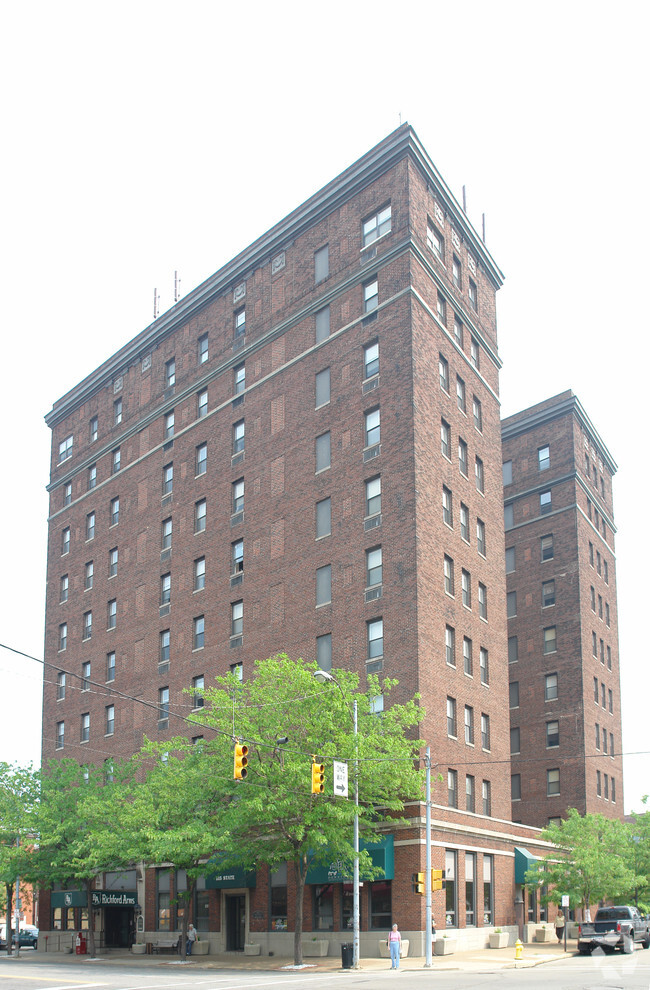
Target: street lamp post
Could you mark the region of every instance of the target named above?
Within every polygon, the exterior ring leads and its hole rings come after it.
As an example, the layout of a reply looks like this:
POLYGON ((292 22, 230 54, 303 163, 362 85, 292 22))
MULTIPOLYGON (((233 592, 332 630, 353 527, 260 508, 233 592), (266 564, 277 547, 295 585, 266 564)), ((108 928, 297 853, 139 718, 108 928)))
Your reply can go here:
MULTIPOLYGON (((358 719, 357 698, 353 702, 353 732, 355 740, 354 787, 354 804, 355 808, 353 842, 354 855, 353 868, 353 969, 359 969, 360 943, 359 871, 359 845, 358 784, 358 719)), ((334 676, 327 671, 319 669, 314 672, 314 677, 321 683, 334 683, 339 689, 348 708, 349 704, 341 686, 334 676)))

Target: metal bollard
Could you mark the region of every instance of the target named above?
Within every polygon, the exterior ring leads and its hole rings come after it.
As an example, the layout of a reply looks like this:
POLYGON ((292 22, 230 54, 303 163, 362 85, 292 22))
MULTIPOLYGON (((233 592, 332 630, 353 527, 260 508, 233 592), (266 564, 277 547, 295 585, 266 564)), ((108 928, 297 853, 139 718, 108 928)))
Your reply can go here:
POLYGON ((521 960, 523 955, 523 944, 520 939, 517 939, 515 946, 515 960, 521 960))

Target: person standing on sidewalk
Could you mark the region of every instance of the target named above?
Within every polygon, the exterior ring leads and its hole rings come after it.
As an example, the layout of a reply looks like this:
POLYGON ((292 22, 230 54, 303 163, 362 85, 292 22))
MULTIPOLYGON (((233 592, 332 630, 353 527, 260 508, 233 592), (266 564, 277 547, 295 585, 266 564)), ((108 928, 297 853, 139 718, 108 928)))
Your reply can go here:
POLYGON ((388 937, 388 942, 391 960, 391 969, 399 969, 399 965, 401 944, 401 936, 397 924, 393 924, 392 929, 388 937))
POLYGON ((190 923, 187 934, 186 953, 187 956, 192 956, 192 951, 193 945, 197 937, 197 933, 192 923, 190 923))
POLYGON ((555 919, 555 930, 557 938, 559 943, 561 942, 563 937, 565 925, 565 918, 561 909, 559 909, 555 919))

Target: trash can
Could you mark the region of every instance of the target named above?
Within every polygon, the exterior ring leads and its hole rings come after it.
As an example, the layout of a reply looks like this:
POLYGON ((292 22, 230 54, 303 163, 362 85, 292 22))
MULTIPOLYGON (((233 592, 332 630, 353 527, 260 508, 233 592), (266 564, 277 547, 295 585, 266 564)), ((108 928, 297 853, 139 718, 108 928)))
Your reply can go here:
POLYGON ((353 964, 353 943, 347 942, 341 944, 342 968, 345 969, 351 969, 353 964))

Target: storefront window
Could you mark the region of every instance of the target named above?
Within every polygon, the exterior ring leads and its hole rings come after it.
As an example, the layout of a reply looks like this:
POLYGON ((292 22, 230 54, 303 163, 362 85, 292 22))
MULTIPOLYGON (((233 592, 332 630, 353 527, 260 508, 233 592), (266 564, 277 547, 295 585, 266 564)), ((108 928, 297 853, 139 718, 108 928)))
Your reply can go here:
POLYGON ((75 930, 76 927, 75 922, 75 910, 73 907, 69 907, 66 909, 65 920, 65 926, 66 930, 75 930))
POLYGON ((446 890, 446 927, 455 927, 457 924, 457 894, 456 871, 457 853, 453 850, 446 850, 445 855, 446 882, 445 886, 446 890))
POLYGON ((58 907, 53 909, 53 930, 62 930, 62 907, 58 907))
POLYGON ((535 922, 537 919, 536 915, 537 913, 537 891, 535 887, 527 890, 528 898, 528 922, 535 922))
POLYGON ((392 889, 390 880, 374 882, 369 885, 370 889, 370 925, 371 929, 378 929, 387 930, 391 928, 392 922, 392 889))
POLYGON ((194 899, 193 923, 198 931, 209 931, 209 893, 205 888, 205 876, 199 876, 196 881, 194 899))
POLYGON ((466 927, 476 926, 476 854, 465 853, 465 890, 466 912, 466 927))
POLYGON ((493 878, 494 858, 490 855, 483 855, 483 925, 489 925, 493 924, 494 904, 494 893, 493 878))
POLYGON ((157 930, 164 931, 171 931, 170 876, 169 870, 157 870, 157 930))
POLYGON ((287 884, 287 864, 283 863, 277 871, 270 872, 270 922, 272 931, 286 931, 288 926, 287 921, 288 907, 287 884))
POLYGON ((539 917, 540 922, 546 922, 548 919, 547 905, 545 900, 548 895, 548 888, 542 885, 541 890, 539 917))
POLYGON ((82 908, 80 914, 80 926, 81 930, 89 930, 88 913, 88 908, 82 908))
POLYGON ((333 884, 327 884, 313 887, 314 907, 314 929, 322 931, 327 930, 333 930, 333 884))

